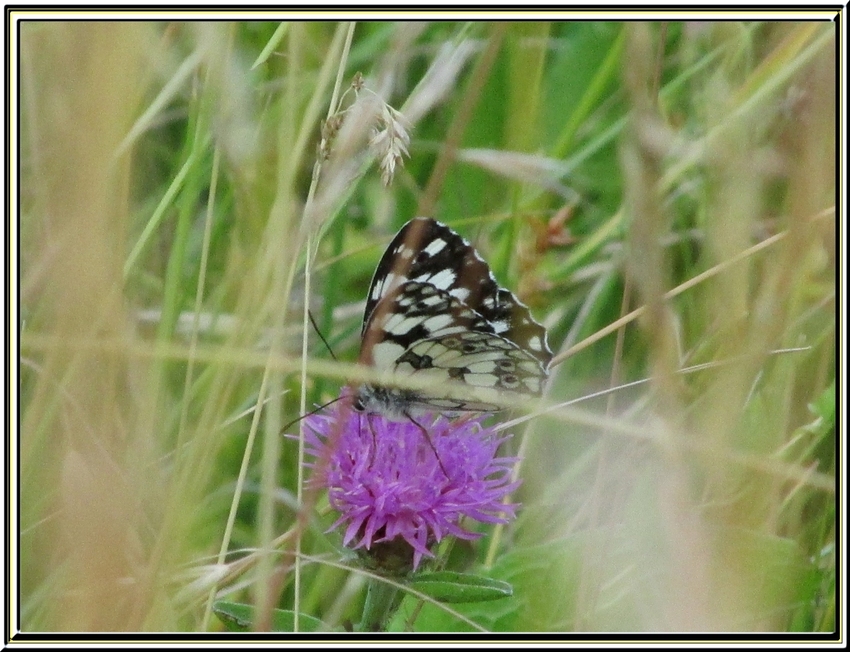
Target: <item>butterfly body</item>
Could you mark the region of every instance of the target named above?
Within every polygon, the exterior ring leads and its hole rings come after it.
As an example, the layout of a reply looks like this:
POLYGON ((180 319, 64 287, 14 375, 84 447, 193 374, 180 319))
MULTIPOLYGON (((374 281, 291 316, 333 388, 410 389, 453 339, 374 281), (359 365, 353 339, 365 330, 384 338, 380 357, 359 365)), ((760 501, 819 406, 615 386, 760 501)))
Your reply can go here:
POLYGON ((450 415, 474 411, 497 411, 505 400, 540 395, 552 355, 544 328, 533 319, 527 307, 510 292, 498 284, 488 266, 471 244, 445 225, 427 217, 411 219, 396 235, 377 266, 368 295, 361 335, 360 363, 389 371, 396 377, 413 377, 427 381, 428 388, 420 390, 378 385, 362 385, 355 396, 355 408, 371 413, 379 413, 392 420, 401 420, 422 412, 437 411, 450 415), (450 387, 472 389, 473 399, 459 398, 450 387))

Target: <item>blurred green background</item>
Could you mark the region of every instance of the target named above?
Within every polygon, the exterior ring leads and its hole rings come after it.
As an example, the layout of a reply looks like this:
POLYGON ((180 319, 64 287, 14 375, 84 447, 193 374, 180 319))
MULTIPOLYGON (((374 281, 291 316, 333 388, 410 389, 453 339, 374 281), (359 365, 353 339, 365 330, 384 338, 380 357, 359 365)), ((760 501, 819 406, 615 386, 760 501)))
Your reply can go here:
MULTIPOLYGON (((20 24, 20 367, 20 616, 23 630, 220 631, 208 608, 212 589, 230 600, 303 611, 333 628, 358 621, 365 579, 342 553, 325 498, 304 493, 303 520, 298 521, 298 442, 278 436, 282 426, 311 406, 336 396, 355 360, 365 295, 376 263, 397 228, 419 213, 445 221, 477 245, 501 283, 515 291, 547 329, 557 356, 545 405, 558 408, 511 428, 521 463, 520 516, 512 525, 451 549, 448 565, 512 582, 513 598, 452 608, 492 631, 831 631, 835 625, 835 335, 836 24, 831 22, 180 22, 24 22, 20 24), (412 138, 403 167, 387 187, 365 144, 371 127, 350 118, 354 97, 377 97, 403 114, 412 138), (317 159, 322 123, 335 96, 347 120, 327 160, 317 159), (315 333, 309 331, 307 384, 301 382, 304 298, 342 365, 334 365, 315 333), (350 89, 356 72, 363 74, 363 89, 350 89)), ((475 631, 453 612, 407 597, 393 628, 417 631, 475 631)))

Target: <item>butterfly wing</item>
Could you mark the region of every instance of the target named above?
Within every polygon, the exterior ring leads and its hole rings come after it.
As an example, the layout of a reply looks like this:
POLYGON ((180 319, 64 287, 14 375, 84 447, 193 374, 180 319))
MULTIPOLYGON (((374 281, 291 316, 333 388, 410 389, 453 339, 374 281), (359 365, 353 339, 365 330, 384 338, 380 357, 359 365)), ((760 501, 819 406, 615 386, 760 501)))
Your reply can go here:
MULTIPOLYGON (((444 225, 430 218, 414 218, 402 227, 388 246, 377 267, 371 283, 364 315, 362 335, 365 335, 369 322, 379 303, 397 293, 401 285, 410 280, 414 280, 446 292, 460 284, 463 280, 461 273, 465 265, 464 258, 467 249, 473 249, 460 236, 444 225)), ((487 272, 486 263, 481 262, 487 272)))
POLYGON ((415 218, 404 226, 389 245, 376 270, 369 292, 363 323, 360 362, 382 369, 392 369, 394 373, 434 379, 435 389, 426 394, 400 390, 379 392, 383 400, 371 401, 379 411, 400 413, 402 406, 387 406, 392 400, 418 407, 451 411, 494 411, 500 407, 495 403, 462 401, 442 397, 437 388, 452 383, 494 391, 539 394, 552 356, 547 343, 545 329, 532 318, 527 307, 507 290, 499 286, 486 263, 469 243, 448 227, 429 218, 415 218))

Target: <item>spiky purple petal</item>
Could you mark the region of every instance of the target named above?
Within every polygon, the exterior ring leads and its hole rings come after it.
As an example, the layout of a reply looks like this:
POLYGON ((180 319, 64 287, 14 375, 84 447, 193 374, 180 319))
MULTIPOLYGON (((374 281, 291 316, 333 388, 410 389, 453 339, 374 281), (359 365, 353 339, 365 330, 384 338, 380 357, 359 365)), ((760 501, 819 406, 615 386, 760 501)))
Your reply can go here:
POLYGON ((487 523, 507 523, 514 517, 517 504, 503 504, 501 500, 519 485, 509 477, 516 458, 496 457, 499 445, 507 438, 482 425, 482 417, 450 420, 441 415, 418 415, 416 421, 393 422, 378 415, 354 412, 346 401, 340 401, 326 412, 308 417, 305 422, 306 452, 313 458, 309 464, 314 470, 313 484, 328 489, 330 505, 341 514, 331 528, 344 526, 343 545, 372 550, 373 545, 402 538, 412 548, 414 570, 424 556, 432 557, 429 546, 449 535, 465 539, 476 539, 482 534, 465 530, 460 524, 464 517, 487 523))

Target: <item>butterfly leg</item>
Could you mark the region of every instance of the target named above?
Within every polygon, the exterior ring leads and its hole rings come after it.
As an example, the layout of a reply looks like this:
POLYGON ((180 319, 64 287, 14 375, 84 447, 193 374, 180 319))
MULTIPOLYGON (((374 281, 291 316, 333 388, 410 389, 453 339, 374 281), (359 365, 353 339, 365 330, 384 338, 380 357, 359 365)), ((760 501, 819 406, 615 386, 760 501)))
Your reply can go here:
POLYGON ((419 428, 428 443, 434 454, 442 471, 447 479, 450 479, 448 474, 433 443, 427 430, 424 426, 414 419, 412 415, 406 411, 402 414, 419 428))
MULTIPOLYGON (((377 453, 377 441, 375 433, 370 417, 370 413, 365 413, 367 423, 372 439, 372 447, 370 457, 370 468, 375 461, 375 457, 377 453)), ((364 413, 360 413, 361 417, 364 413)))

